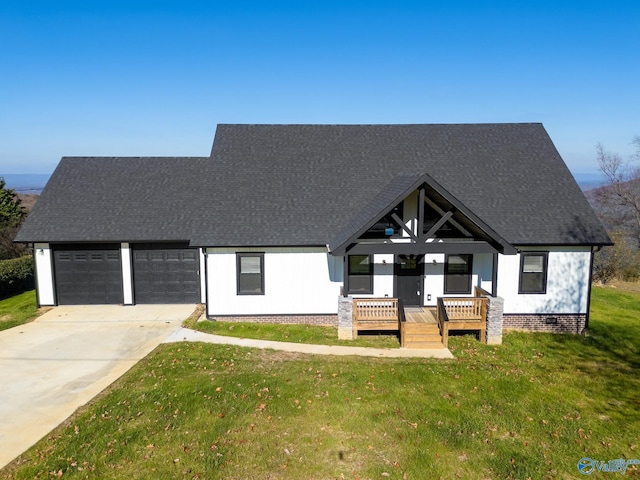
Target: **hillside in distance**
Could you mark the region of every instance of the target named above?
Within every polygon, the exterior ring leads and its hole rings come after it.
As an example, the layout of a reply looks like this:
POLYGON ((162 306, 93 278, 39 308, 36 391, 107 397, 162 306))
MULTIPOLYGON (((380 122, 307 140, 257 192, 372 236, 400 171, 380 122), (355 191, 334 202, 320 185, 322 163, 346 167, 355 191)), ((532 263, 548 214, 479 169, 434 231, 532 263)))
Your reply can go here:
POLYGON ((21 202, 20 204, 28 213, 32 210, 39 197, 39 194, 31 193, 18 193, 17 195, 21 202))

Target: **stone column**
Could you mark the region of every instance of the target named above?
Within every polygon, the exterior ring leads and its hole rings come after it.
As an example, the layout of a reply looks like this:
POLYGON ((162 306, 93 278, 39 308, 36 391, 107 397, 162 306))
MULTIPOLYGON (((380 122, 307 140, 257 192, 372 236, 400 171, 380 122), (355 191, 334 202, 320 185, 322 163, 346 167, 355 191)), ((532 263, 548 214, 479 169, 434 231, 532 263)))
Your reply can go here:
POLYGON ((503 318, 504 300, 500 297, 495 297, 487 296, 487 323, 486 338, 487 344, 502 344, 503 318))
POLYGON ((345 297, 341 295, 338 301, 338 338, 342 340, 353 340, 353 298, 349 296, 345 297))

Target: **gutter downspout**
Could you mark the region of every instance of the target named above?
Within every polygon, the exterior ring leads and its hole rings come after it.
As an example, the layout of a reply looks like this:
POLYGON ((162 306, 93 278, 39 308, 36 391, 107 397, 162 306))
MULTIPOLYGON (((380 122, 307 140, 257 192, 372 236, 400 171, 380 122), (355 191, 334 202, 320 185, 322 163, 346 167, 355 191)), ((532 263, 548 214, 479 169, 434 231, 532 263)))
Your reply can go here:
POLYGON ((497 296, 498 286, 498 253, 494 253, 493 256, 492 282, 492 290, 491 294, 494 298, 495 297, 497 296))
POLYGON ((590 264, 589 273, 588 291, 587 296, 587 308, 584 331, 580 332, 584 335, 586 335, 589 325, 590 316, 591 300, 592 289, 593 277, 593 271, 594 257, 595 253, 601 249, 601 246, 592 247, 591 248, 590 264))
POLYGON ((209 318, 208 312, 209 310, 209 300, 208 277, 208 255, 204 246, 201 250, 204 258, 204 272, 200 272, 204 276, 204 280, 205 306, 205 318, 209 318))

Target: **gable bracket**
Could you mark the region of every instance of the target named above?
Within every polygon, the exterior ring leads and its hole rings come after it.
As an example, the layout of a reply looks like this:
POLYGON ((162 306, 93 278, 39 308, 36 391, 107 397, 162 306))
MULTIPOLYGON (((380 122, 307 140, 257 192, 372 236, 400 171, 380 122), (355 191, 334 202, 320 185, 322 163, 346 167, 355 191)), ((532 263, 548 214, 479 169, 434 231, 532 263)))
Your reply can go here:
POLYGON ((392 217, 395 222, 409 235, 414 242, 418 242, 418 239, 414 233, 404 224, 400 218, 396 213, 392 213, 391 217, 392 217))
MULTIPOLYGON (((474 237, 471 233, 456 221, 450 218, 450 223, 455 226, 458 230, 468 237, 474 237)), ((425 202, 428 204, 441 215, 445 216, 445 211, 436 204, 431 200, 425 197, 425 202)))
POLYGON ((453 211, 447 211, 441 218, 428 232, 420 236, 420 241, 425 241, 430 238, 453 216, 453 211))

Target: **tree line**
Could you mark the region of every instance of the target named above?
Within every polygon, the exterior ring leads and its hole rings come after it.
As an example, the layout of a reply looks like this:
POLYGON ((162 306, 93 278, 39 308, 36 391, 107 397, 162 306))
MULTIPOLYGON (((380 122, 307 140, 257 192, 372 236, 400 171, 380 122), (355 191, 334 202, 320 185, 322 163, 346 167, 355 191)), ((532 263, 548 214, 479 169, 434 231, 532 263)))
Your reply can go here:
POLYGON ((640 136, 636 136, 633 141, 636 152, 626 159, 617 153, 606 150, 600 143, 596 147, 596 157, 600 171, 604 174, 606 181, 605 185, 589 193, 587 197, 606 229, 614 245, 604 247, 597 252, 594 258, 594 280, 603 283, 616 279, 636 282, 640 277, 640 166, 636 163, 640 158, 640 136))
POLYGON ((27 245, 14 243, 13 241, 25 219, 27 215, 26 211, 21 205, 21 201, 16 192, 12 189, 6 188, 6 183, 4 178, 0 177, 0 260, 5 260, 19 257, 28 253, 27 245))

